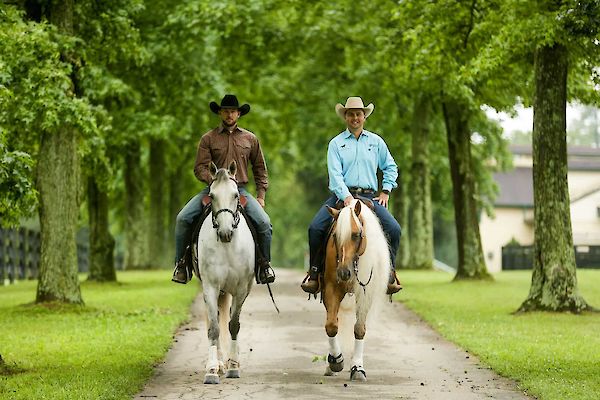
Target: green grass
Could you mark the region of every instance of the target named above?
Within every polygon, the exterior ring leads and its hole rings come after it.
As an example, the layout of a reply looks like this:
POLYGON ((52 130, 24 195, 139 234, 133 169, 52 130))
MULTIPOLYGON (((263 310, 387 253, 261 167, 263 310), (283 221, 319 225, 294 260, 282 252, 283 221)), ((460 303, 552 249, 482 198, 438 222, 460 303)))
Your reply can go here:
POLYGON ((0 353, 6 363, 0 369, 0 399, 131 399, 151 375, 153 366, 162 358, 172 341, 172 335, 178 325, 187 319, 190 304, 198 289, 197 280, 185 286, 170 282, 170 271, 145 272, 119 272, 118 277, 119 283, 103 284, 83 282, 81 288, 86 306, 41 306, 31 304, 35 298, 36 281, 21 282, 14 286, 0 287, 0 353))
MULTIPOLYGON (((495 276, 495 282, 451 282, 452 275, 436 272, 401 271, 399 275, 405 288, 396 298, 423 317, 430 325, 444 336, 479 357, 481 361, 502 375, 516 380, 521 388, 543 400, 585 399, 596 400, 600 398, 600 314, 586 313, 579 315, 541 312, 513 315, 529 292, 531 271, 504 272, 495 276)), ((579 291, 592 306, 600 308, 600 271, 588 270, 578 270, 579 291)))

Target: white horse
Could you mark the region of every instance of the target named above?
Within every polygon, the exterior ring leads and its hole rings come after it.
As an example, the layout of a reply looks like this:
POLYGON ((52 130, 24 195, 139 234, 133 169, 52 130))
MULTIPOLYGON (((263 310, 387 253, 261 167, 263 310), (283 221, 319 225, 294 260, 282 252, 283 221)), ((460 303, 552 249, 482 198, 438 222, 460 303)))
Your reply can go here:
POLYGON ((391 268, 387 241, 379 221, 373 211, 359 201, 354 200, 351 204, 339 210, 328 208, 330 213, 335 219, 333 233, 327 242, 323 296, 323 302, 327 311, 326 330, 329 340, 328 366, 324 375, 334 375, 343 369, 344 360, 338 340, 338 313, 341 302, 347 293, 354 294, 356 309, 356 321, 354 327, 354 351, 350 373, 350 380, 366 381, 366 374, 363 361, 364 339, 366 332, 366 318, 376 298, 383 302, 385 298, 387 284, 391 268))
POLYGON ((226 378, 240 378, 239 352, 237 338, 240 327, 239 319, 242 306, 250 291, 253 282, 255 259, 255 246, 251 232, 240 210, 240 197, 236 181, 234 179, 237 168, 234 160, 227 169, 218 169, 213 162, 210 166, 210 172, 213 180, 210 186, 209 195, 212 200, 210 217, 206 218, 201 227, 198 239, 198 266, 203 288, 203 296, 207 311, 207 329, 209 344, 204 384, 219 384, 219 375, 226 371, 226 378), (225 365, 221 349, 226 340, 220 340, 220 331, 226 329, 227 323, 231 337, 228 358, 225 365))

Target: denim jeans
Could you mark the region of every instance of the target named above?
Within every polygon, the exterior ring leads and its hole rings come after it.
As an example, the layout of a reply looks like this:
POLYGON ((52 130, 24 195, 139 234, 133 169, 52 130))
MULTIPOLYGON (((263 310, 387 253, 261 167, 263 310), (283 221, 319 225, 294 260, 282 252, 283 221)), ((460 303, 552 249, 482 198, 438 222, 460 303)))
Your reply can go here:
MULTIPOLYGON (((334 207, 338 199, 335 195, 327 199, 323 206, 319 210, 313 219, 309 227, 308 231, 310 254, 310 268, 316 267, 321 270, 324 260, 324 249, 326 236, 333 220, 326 207, 327 206, 334 207)), ((399 224, 387 209, 376 201, 373 201, 374 205, 374 211, 379 219, 387 239, 389 249, 392 268, 395 268, 395 260, 401 234, 401 228, 399 224)), ((375 196, 366 194, 361 196, 371 199, 375 196)))
MULTIPOLYGON (((177 215, 175 229, 175 242, 176 247, 175 256, 175 263, 184 256, 186 244, 190 242, 193 227, 192 225, 194 218, 202 213, 202 206, 201 201, 204 196, 208 194, 209 189, 207 185, 205 189, 188 201, 188 202, 177 215)), ((268 215, 254 197, 244 188, 239 187, 239 193, 247 198, 246 212, 256 229, 258 245, 265 258, 270 262, 271 256, 270 251, 272 236, 272 226, 268 215)))

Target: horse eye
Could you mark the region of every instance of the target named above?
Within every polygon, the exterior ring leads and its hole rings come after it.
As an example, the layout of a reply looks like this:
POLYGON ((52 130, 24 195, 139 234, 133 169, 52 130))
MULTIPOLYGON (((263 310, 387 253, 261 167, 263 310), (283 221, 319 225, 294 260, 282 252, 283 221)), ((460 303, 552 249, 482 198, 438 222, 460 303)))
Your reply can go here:
POLYGON ((352 239, 355 240, 359 240, 361 236, 360 233, 353 233, 352 235, 352 239))
POLYGON ((212 193, 209 193, 208 196, 209 198, 213 199, 214 197, 212 193))

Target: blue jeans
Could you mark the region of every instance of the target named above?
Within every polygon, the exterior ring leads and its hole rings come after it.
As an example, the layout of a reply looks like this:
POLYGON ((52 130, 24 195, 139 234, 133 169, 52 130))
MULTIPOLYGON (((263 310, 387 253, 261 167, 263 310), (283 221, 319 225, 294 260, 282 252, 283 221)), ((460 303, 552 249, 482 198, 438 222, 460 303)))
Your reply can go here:
MULTIPOLYGON (((201 201, 204 196, 208 194, 209 188, 207 187, 191 199, 187 203, 178 214, 176 218, 175 233, 175 243, 176 247, 175 256, 175 263, 182 258, 184 254, 186 244, 190 241, 190 237, 193 227, 192 225, 194 218, 202 213, 202 206, 201 201)), ((264 257, 269 261, 271 260, 270 250, 272 237, 272 226, 270 222, 270 218, 255 198, 244 188, 240 187, 239 190, 240 194, 246 197, 247 203, 245 210, 252 223, 256 229, 258 245, 264 257)))
MULTIPOLYGON (((310 269, 316 268, 321 272, 324 259, 324 251, 326 236, 333 221, 333 219, 325 206, 335 207, 336 202, 338 201, 337 197, 334 195, 327 199, 323 206, 319 210, 313 219, 309 227, 308 232, 310 252, 310 269)), ((387 239, 389 249, 392 268, 395 268, 395 260, 401 234, 401 228, 399 224, 387 209, 376 201, 373 201, 374 205, 374 211, 379 219, 387 239)), ((361 196, 371 199, 375 196, 366 194, 361 196)))

